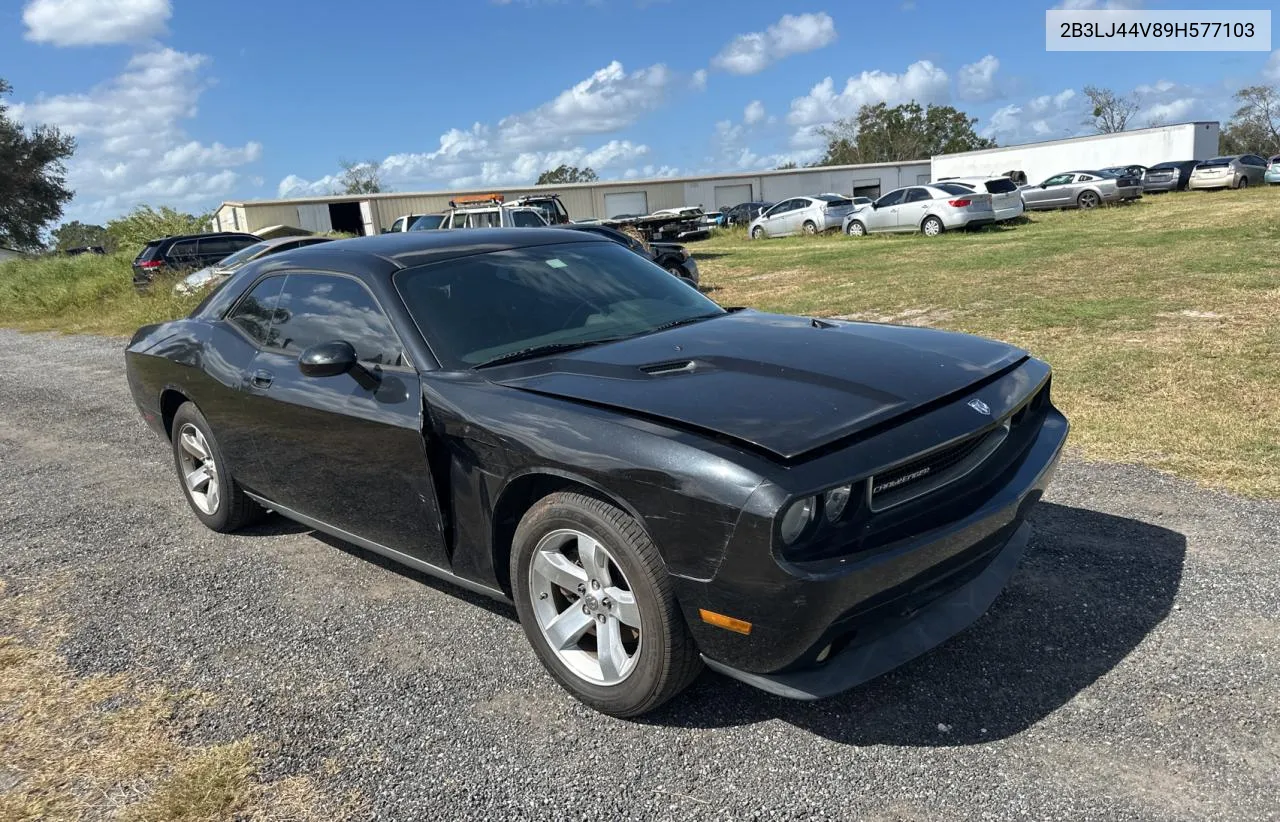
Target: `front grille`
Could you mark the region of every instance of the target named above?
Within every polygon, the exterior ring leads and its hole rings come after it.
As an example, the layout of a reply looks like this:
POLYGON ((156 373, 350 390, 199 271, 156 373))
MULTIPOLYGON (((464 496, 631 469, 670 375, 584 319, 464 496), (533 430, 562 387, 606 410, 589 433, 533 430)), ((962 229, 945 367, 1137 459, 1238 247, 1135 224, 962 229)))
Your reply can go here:
POLYGON ((979 465, 997 449, 1009 432, 1009 421, 998 427, 925 454, 870 478, 868 487, 869 505, 872 511, 879 511, 906 502, 963 477, 979 465))

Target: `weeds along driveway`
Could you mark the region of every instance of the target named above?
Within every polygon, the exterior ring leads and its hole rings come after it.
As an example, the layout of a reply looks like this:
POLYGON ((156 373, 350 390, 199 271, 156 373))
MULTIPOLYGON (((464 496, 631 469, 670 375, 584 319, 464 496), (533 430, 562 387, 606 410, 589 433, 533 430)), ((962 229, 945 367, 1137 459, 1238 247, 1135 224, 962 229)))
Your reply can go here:
POLYGON ((709 673, 664 710, 638 723, 602 718, 573 701, 542 671, 509 609, 385 563, 367 553, 275 518, 245 535, 219 536, 200 527, 181 499, 166 446, 142 426, 126 390, 120 340, 0 333, 0 542, 1 597, 43 596, 37 622, 66 628, 57 648, 78 674, 127 672, 175 689, 198 688, 214 700, 182 733, 195 745, 254 739, 264 782, 305 776, 329 797, 358 796, 359 816, 381 818, 670 818, 1063 819, 1264 819, 1276 816, 1275 775, 1280 769, 1280 562, 1280 505, 1204 491, 1147 470, 1068 460, 1033 520, 1037 534, 1010 588, 976 626, 929 655, 836 700, 806 704, 783 701, 709 673))

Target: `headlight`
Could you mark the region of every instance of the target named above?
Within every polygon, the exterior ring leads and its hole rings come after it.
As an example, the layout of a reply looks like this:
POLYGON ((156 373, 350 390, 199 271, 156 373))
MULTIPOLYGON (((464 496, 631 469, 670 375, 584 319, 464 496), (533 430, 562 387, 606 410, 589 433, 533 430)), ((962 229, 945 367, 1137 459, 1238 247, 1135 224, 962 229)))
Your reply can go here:
POLYGON ((807 497, 791 504, 784 514, 780 524, 780 534, 785 544, 790 545, 798 539, 813 520, 816 501, 816 497, 807 497))
POLYGON ((845 485, 830 490, 825 493, 823 499, 826 518, 832 522, 837 521, 843 513, 851 496, 852 489, 850 485, 845 485))

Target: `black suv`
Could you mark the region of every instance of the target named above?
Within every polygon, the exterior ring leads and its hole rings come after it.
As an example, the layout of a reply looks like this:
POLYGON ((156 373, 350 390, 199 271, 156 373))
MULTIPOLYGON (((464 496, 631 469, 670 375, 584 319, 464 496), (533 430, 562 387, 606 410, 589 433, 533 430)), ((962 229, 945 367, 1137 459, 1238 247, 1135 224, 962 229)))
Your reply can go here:
POLYGON ((246 247, 261 242, 261 238, 252 234, 237 232, 215 232, 203 234, 172 236, 148 242, 132 263, 134 287, 140 291, 146 290, 158 274, 198 269, 213 264, 246 247))

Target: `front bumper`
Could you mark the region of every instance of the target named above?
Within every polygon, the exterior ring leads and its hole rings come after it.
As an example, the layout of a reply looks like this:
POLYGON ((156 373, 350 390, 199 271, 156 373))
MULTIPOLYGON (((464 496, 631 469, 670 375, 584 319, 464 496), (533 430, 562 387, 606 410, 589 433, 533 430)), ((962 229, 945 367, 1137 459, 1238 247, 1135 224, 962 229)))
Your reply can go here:
MULTIPOLYGON (((756 643, 739 660, 714 652, 703 655, 710 668, 775 694, 800 699, 820 699, 852 688, 909 661, 965 629, 985 612, 1009 580, 1021 556, 1030 531, 1024 520, 1051 481, 1067 437, 1068 422, 1052 408, 1029 449, 1000 487, 968 515, 924 533, 918 534, 848 564, 852 567, 836 574, 796 577, 790 585, 771 584, 754 591, 730 592, 754 618, 770 612, 775 624, 765 626, 758 640, 774 647, 765 648, 756 643), (868 591, 884 586, 881 592, 867 598, 868 591)), ((723 590, 715 599, 727 601, 723 590)))

